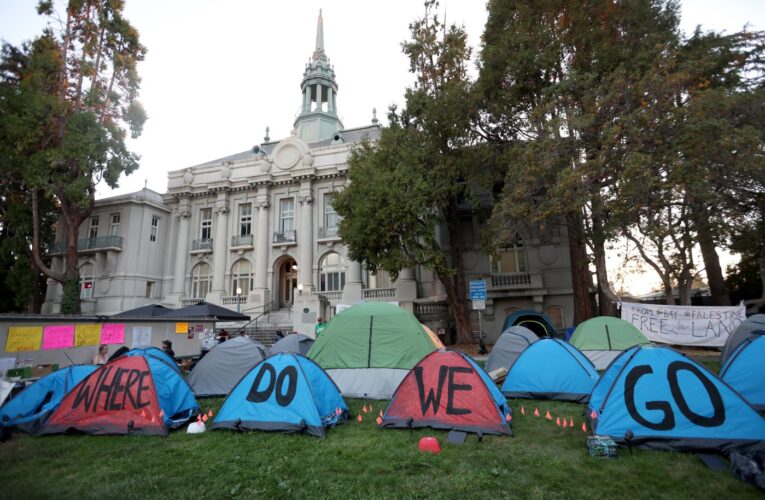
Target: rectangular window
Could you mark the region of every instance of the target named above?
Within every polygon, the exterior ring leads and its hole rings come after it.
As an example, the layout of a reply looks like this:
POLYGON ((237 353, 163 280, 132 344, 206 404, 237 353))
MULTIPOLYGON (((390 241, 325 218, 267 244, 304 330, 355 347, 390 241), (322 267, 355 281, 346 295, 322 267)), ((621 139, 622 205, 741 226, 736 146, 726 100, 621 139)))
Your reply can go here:
POLYGON ((157 240, 159 217, 157 216, 152 216, 151 224, 150 237, 150 241, 154 242, 155 241, 157 240))
POLYGON ((93 297, 93 287, 94 285, 92 277, 82 278, 81 285, 81 298, 88 299, 93 297))
POLYGON ((116 213, 111 215, 110 235, 115 236, 119 235, 119 229, 121 217, 120 213, 116 213))
POLYGON ((208 240, 212 238, 212 208, 205 208, 200 210, 200 217, 201 221, 200 230, 200 238, 204 240, 208 240))
POLYGON ((340 216, 336 213, 333 207, 334 195, 332 194, 326 194, 324 197, 324 224, 326 229, 328 233, 334 233, 337 229, 338 224, 340 220, 340 216))
POLYGON ((151 281, 147 281, 146 284, 146 290, 145 297, 149 298, 153 298, 154 294, 155 282, 151 281))
POLYGON ((280 201, 280 228, 282 233, 294 230, 294 198, 287 198, 280 201))
POLYGON ((247 236, 252 234, 252 204, 250 203, 239 205, 240 234, 240 236, 247 236))
POLYGON ((98 234, 99 216, 92 216, 90 219, 89 234, 88 238, 92 239, 97 238, 98 234))

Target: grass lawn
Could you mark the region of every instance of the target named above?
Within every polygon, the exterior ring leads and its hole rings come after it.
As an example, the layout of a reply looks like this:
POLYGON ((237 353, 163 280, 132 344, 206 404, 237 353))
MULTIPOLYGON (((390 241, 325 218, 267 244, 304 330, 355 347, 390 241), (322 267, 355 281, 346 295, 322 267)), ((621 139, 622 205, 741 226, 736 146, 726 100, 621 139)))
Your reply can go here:
MULTIPOLYGON (((735 479, 728 471, 716 472, 707 469, 694 454, 620 450, 618 459, 595 459, 586 455, 581 424, 582 405, 514 400, 514 437, 486 437, 480 442, 471 434, 464 445, 445 445, 446 432, 426 429, 417 431, 378 429, 374 420, 384 404, 372 401, 374 414, 365 414, 363 423, 352 420, 331 430, 326 438, 259 432, 243 434, 220 431, 198 435, 186 435, 185 429, 171 433, 169 437, 86 436, 74 435, 38 437, 22 436, 0 444, 0 498, 194 498, 263 497, 458 498, 495 497, 552 498, 763 498, 758 490, 735 479), (444 449, 440 455, 423 454, 416 449, 420 436, 437 435, 444 449), (576 421, 575 429, 563 429, 541 417, 530 416, 534 408, 576 421), (521 403, 525 405, 527 417, 520 414, 521 403)), ((356 416, 367 401, 349 400, 350 409, 356 416)), ((223 400, 201 400, 216 412, 223 400)))

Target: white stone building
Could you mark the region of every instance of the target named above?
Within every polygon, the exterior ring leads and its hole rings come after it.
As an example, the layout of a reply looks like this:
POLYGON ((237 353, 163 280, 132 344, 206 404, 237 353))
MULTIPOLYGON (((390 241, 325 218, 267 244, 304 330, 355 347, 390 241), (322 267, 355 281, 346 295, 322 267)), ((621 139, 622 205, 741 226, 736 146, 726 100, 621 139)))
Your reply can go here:
MULTIPOLYGON (((266 135, 264 142, 244 152, 169 173, 167 192, 161 195, 150 190, 99 200, 91 218, 80 227, 80 270, 84 314, 111 314, 154 302, 176 308, 204 300, 257 316, 272 310, 281 326, 312 334, 317 317, 331 318, 339 304, 349 305, 362 300, 396 301, 433 327, 449 329, 450 320, 443 287, 427 268, 405 269, 393 283, 385 272, 367 273, 361 263, 348 260, 346 247, 337 235, 338 217, 332 207, 332 195, 345 186, 350 150, 362 140, 375 140, 381 131, 375 117, 369 126, 345 129, 337 114, 337 83, 323 46, 323 26, 319 15, 316 48, 301 80, 302 105, 291 136, 274 142, 266 135)), ((565 227, 551 225, 523 234, 501 251, 501 258, 495 262, 478 251, 479 211, 490 208, 490 200, 481 208, 462 207, 467 280, 485 280, 489 297, 479 322, 491 341, 497 337, 506 315, 518 309, 534 309, 548 314, 559 329, 572 325, 573 309, 569 257, 565 227)), ((50 281, 43 313, 55 313, 60 309, 61 286, 50 281)), ((62 268, 63 254, 54 247, 54 267, 62 268)), ((479 317, 474 311, 474 326, 478 330, 479 317)))

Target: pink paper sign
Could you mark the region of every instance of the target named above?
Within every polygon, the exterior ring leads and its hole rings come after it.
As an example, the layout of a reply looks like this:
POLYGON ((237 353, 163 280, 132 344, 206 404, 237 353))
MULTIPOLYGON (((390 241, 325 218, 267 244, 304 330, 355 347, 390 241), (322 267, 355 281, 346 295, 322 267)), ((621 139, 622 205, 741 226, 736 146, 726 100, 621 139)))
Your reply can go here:
POLYGON ((42 350, 70 348, 74 346, 75 329, 74 325, 52 325, 50 326, 45 326, 44 329, 42 350))
POLYGON ((125 324, 102 324, 101 339, 101 344, 120 344, 124 343, 124 338, 125 334, 124 332, 125 328, 125 324))

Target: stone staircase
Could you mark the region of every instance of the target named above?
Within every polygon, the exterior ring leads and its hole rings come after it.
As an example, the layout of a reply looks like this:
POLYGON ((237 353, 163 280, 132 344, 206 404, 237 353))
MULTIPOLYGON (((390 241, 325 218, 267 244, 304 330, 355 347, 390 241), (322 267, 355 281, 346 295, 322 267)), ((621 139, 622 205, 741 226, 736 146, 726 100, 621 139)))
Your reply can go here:
POLYGON ((283 308, 281 309, 272 311, 260 317, 245 328, 245 333, 266 346, 271 346, 277 339, 277 331, 281 331, 284 335, 293 331, 293 320, 292 313, 289 308, 283 308))

